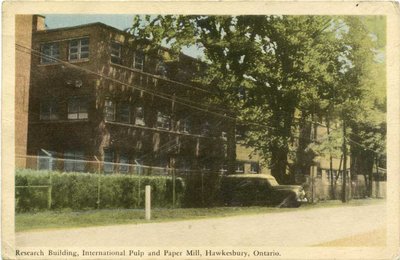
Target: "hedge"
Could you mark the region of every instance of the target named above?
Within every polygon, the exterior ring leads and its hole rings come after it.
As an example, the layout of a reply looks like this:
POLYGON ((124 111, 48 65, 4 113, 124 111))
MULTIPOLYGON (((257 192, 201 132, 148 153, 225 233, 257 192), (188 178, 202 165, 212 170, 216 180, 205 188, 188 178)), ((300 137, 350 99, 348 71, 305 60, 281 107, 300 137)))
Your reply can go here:
POLYGON ((31 187, 27 188, 27 186, 46 186, 51 185, 51 209, 72 209, 77 210, 103 208, 144 208, 144 190, 146 185, 151 185, 152 189, 152 207, 178 207, 182 206, 183 197, 185 193, 183 180, 180 178, 176 178, 175 189, 176 198, 174 206, 172 200, 173 194, 172 189, 173 187, 172 178, 168 176, 145 176, 114 174, 110 175, 100 175, 88 173, 67 173, 43 171, 23 170, 16 170, 15 185, 24 187, 16 187, 16 212, 32 211, 46 209, 48 205, 48 189, 45 187, 31 187))

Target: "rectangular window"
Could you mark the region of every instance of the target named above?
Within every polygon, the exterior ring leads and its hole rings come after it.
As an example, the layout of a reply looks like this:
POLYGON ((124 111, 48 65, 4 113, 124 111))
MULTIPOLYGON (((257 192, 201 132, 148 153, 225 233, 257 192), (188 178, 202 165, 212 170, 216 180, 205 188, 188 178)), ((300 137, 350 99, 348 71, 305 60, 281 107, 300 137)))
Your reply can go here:
POLYGON ((143 107, 136 107, 135 110, 135 124, 138 125, 144 126, 145 125, 144 118, 144 111, 143 107))
POLYGON ((42 101, 40 104, 40 120, 57 120, 59 119, 58 112, 58 106, 56 102, 52 101, 42 101))
POLYGON ((87 119, 88 119, 88 104, 86 99, 84 98, 73 98, 68 100, 68 119, 72 120, 87 119))
POLYGON ((119 172, 123 173, 127 173, 129 169, 129 159, 127 155, 125 154, 121 154, 119 160, 119 172))
POLYGON ((56 63, 60 56, 59 45, 59 43, 49 43, 41 45, 41 63, 44 64, 56 63))
POLYGON ((111 45, 111 62, 117 64, 121 64, 121 60, 122 46, 120 43, 116 42, 112 42, 111 45))
POLYGON ((250 172, 253 173, 259 173, 259 163, 257 162, 252 162, 250 166, 250 172))
POLYGON ((140 51, 136 51, 134 52, 133 61, 133 68, 141 70, 145 69, 144 68, 144 64, 145 56, 144 52, 140 51))
POLYGON ((67 172, 83 172, 85 168, 84 155, 83 151, 75 151, 69 150, 71 151, 66 151, 64 154, 65 161, 64 162, 64 170, 67 172))
POLYGON ((156 67, 156 74, 157 74, 164 77, 165 75, 166 77, 167 72, 167 68, 165 62, 163 60, 159 60, 156 67))
POLYGON ((54 160, 53 155, 48 151, 41 149, 38 153, 38 169, 41 170, 54 170, 56 165, 56 160, 54 160))
POLYGON ((118 109, 118 117, 120 122, 127 123, 131 123, 131 119, 130 121, 131 115, 130 110, 130 106, 129 102, 123 102, 119 104, 118 109))
POLYGON ((157 115, 157 128, 164 129, 170 130, 170 116, 165 114, 165 113, 159 111, 157 115))
POLYGON ((206 122, 202 123, 201 128, 201 135, 205 136, 209 135, 210 131, 210 125, 208 121, 204 121, 206 122))
POLYGON ((106 98, 104 107, 105 119, 107 121, 115 121, 115 103, 111 100, 106 98))
POLYGON ((79 39, 71 40, 69 43, 69 59, 70 61, 77 60, 81 60, 88 59, 89 57, 89 38, 83 38, 79 39))
POLYGON ((189 133, 191 129, 189 128, 191 127, 190 123, 190 119, 188 118, 183 118, 185 119, 181 119, 180 122, 179 127, 179 131, 183 133, 189 133))
POLYGON ((114 152, 112 150, 108 149, 104 151, 104 166, 103 168, 105 173, 112 173, 114 170, 114 166, 113 161, 114 163, 114 152))
POLYGON ((236 173, 244 173, 244 163, 242 162, 237 162, 236 165, 236 173))

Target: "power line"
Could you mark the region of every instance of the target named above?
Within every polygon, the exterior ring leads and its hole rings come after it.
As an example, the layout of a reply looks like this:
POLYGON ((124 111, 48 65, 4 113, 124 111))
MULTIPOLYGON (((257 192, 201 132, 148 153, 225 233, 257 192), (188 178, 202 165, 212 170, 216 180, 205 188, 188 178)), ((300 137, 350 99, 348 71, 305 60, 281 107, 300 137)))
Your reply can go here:
MULTIPOLYGON (((168 94, 164 93, 159 93, 153 92, 143 88, 134 86, 113 78, 90 70, 64 61, 45 54, 39 51, 23 46, 17 43, 16 46, 27 50, 29 52, 23 51, 26 53, 41 57, 46 57, 52 60, 58 61, 63 64, 86 72, 119 84, 127 86, 133 89, 137 89, 150 94, 158 97, 162 99, 168 100, 206 113, 212 114, 219 117, 228 119, 233 121, 236 123, 242 123, 266 128, 276 130, 281 130, 277 128, 267 125, 236 118, 237 117, 230 116, 213 111, 209 110, 211 106, 207 106, 193 101, 178 97, 174 96, 171 99, 168 94), (185 103, 184 102, 192 103, 198 105, 206 107, 206 109, 198 107, 185 103), (185 102, 178 101, 175 99, 183 100, 185 102)), ((166 80, 174 83, 191 87, 190 85, 185 84, 160 77, 156 77, 161 80, 166 80)), ((298 139, 302 139, 312 141, 316 141, 309 138, 302 137, 296 136, 291 137, 298 139)), ((310 122, 314 124, 318 124, 322 126, 327 127, 327 126, 321 123, 307 120, 307 122, 310 122)), ((145 74, 152 77, 157 76, 147 73, 138 70, 137 72, 145 74)), ((363 146, 353 140, 349 139, 354 143, 363 146)), ((329 128, 332 130, 336 130, 338 129, 329 128)), ((367 149, 372 150, 368 148, 367 149)))

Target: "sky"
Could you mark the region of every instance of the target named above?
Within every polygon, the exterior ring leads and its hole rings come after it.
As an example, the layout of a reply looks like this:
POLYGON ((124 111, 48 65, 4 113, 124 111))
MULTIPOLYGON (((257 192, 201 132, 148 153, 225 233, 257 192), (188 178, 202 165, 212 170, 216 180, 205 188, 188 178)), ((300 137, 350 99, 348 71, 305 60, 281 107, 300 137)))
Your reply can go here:
MULTIPOLYGON (((134 14, 129 15, 125 14, 117 15, 109 15, 105 14, 97 15, 84 15, 50 14, 42 14, 46 17, 45 22, 48 28, 49 29, 53 29, 81 25, 91 23, 100 22, 116 28, 122 30, 132 27, 133 19, 134 14)), ((182 52, 192 57, 197 58, 203 58, 203 52, 197 48, 193 46, 193 47, 183 49, 182 52)))

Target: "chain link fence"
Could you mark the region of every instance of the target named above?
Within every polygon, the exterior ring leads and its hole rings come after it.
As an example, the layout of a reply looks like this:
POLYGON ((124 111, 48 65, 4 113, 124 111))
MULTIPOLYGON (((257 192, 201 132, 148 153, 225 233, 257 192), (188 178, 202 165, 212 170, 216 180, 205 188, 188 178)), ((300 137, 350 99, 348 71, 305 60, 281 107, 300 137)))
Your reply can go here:
POLYGON ((144 208, 144 193, 145 185, 152 185, 153 200, 152 204, 156 207, 202 207, 209 206, 214 203, 219 179, 222 175, 218 173, 213 173, 207 170, 186 170, 163 167, 155 167, 138 164, 117 163, 102 161, 94 161, 75 159, 62 159, 49 156, 16 156, 16 163, 17 167, 16 174, 16 211, 27 211, 41 209, 58 209, 62 208, 83 209, 120 208, 144 208))

